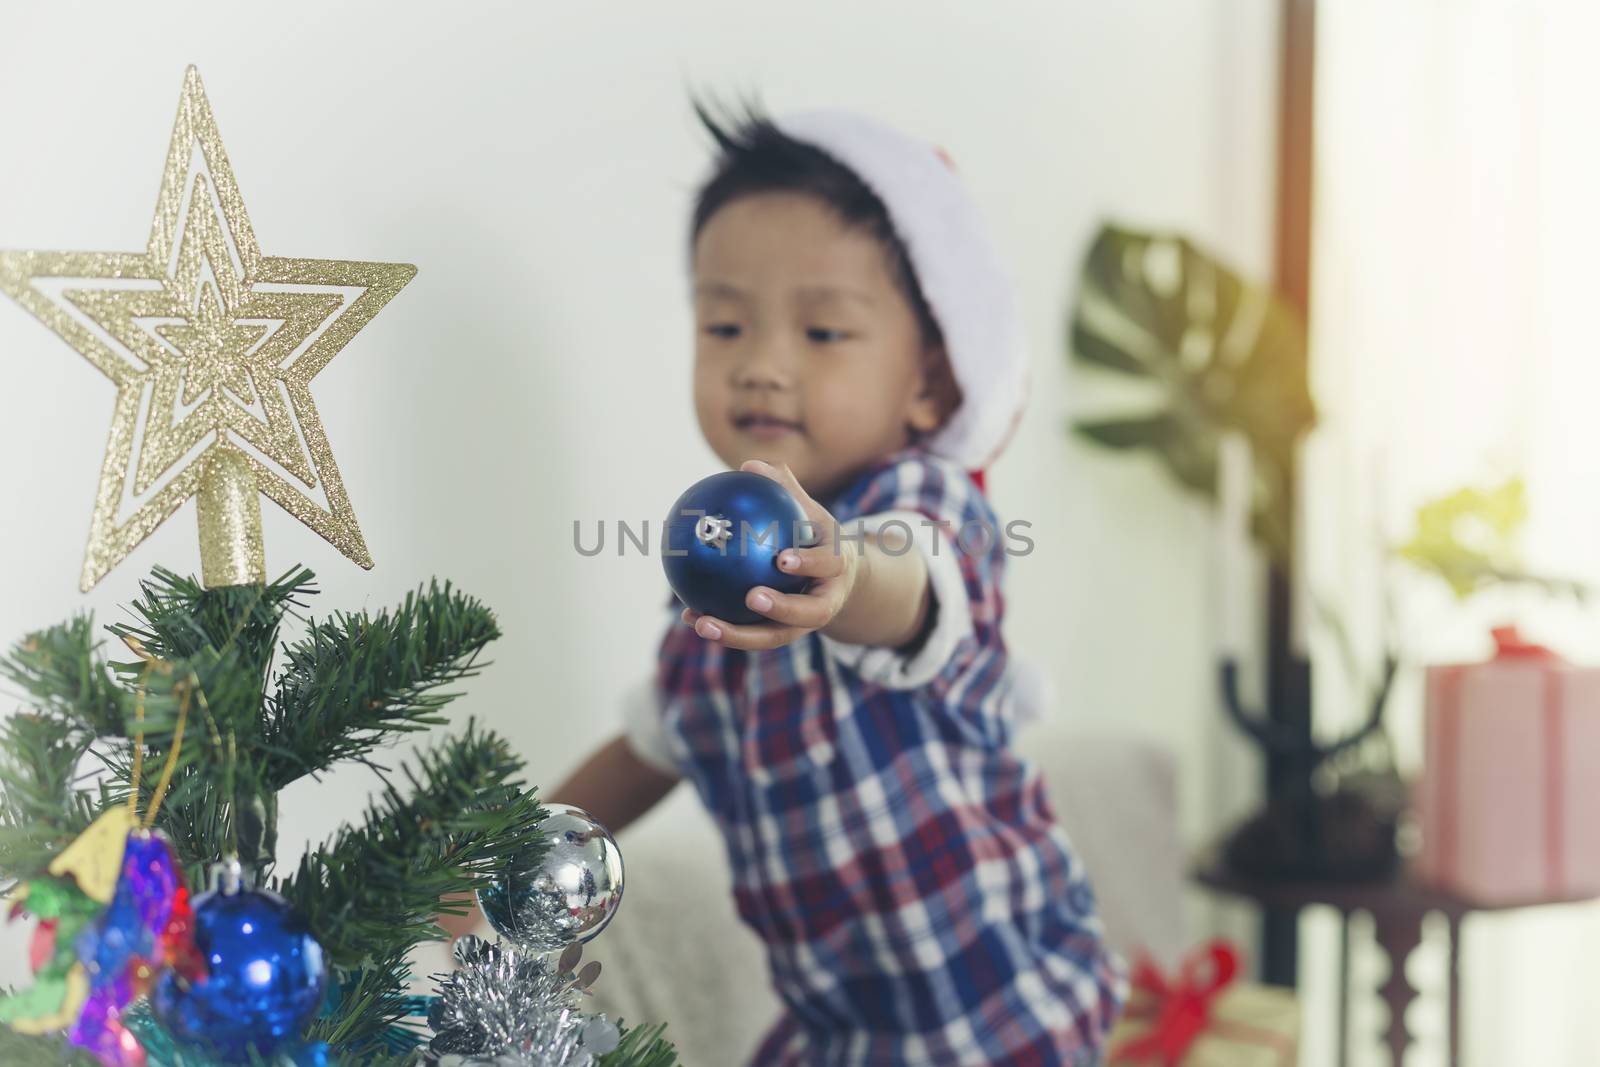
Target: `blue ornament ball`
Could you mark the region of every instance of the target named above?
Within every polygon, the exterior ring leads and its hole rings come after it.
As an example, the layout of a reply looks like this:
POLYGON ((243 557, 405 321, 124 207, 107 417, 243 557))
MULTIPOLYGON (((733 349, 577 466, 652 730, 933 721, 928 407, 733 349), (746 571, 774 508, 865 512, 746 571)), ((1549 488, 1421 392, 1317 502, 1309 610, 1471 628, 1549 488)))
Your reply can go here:
POLYGON ((322 947, 284 898, 268 891, 242 889, 229 893, 218 889, 198 897, 194 903, 194 935, 197 950, 208 971, 204 980, 191 983, 169 970, 153 990, 151 1005, 157 1019, 174 1039, 229 1063, 249 1062, 251 1045, 264 1060, 300 1036, 322 1003, 328 973, 322 947))
POLYGON ((680 496, 666 518, 662 556, 667 580, 680 601, 696 611, 737 625, 769 621, 744 604, 749 590, 760 584, 784 593, 804 592, 811 579, 779 571, 776 558, 785 548, 802 547, 808 534, 808 519, 796 499, 777 481, 749 471, 725 471, 700 480, 680 496))

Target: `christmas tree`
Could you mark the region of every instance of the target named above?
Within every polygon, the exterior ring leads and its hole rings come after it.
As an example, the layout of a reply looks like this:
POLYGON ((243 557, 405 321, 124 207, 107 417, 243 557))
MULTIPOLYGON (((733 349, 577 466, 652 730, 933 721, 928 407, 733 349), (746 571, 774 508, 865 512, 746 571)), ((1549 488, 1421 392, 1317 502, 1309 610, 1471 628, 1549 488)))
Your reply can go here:
POLYGON ((203 1067, 226 1062, 306 1067, 488 1062, 543 1067, 673 1067, 675 1054, 658 1027, 628 1030, 581 1008, 599 965, 579 967, 581 941, 599 931, 621 898, 620 863, 609 835, 582 812, 541 806, 508 744, 469 721, 392 769, 378 762, 385 745, 446 724, 452 685, 470 676, 499 630, 489 608, 445 584, 428 583, 391 611, 301 618, 316 587, 305 568, 266 580, 259 498, 266 495, 360 566, 373 566, 310 392, 310 382, 416 273, 406 264, 265 256, 258 247, 197 72, 187 71, 148 245, 143 252, 0 252, 0 287, 113 382, 117 397, 80 584, 90 589, 192 496, 197 501, 202 579, 158 569, 142 583, 128 622, 99 629, 87 613, 22 638, 0 665, 27 705, 0 724, 0 865, 13 915, 34 915, 33 984, 0 997, 0 1063, 8 1066, 203 1067), (381 785, 362 817, 304 853, 292 870, 278 870, 278 794, 291 784, 353 762, 371 767, 381 785), (446 935, 433 919, 479 890, 491 890, 514 945, 463 939, 435 997, 408 997, 412 949, 446 935), (287 621, 304 631, 284 644, 287 621), (560 889, 576 869, 579 891, 560 889))
MULTIPOLYGON (((106 628, 131 654, 108 662, 93 620, 85 614, 23 638, 0 664, 0 669, 31 703, 0 726, 0 870, 23 885, 51 878, 46 869, 106 811, 126 807, 153 814, 153 828, 169 840, 192 893, 203 890, 206 873, 221 857, 236 856, 247 880, 281 894, 322 947, 330 973, 328 998, 304 1036, 327 1044, 340 1064, 403 1064, 420 1059, 418 1003, 406 995, 411 949, 445 934, 433 923, 443 898, 493 885, 507 856, 524 864, 544 847, 537 794, 520 783, 522 763, 504 741, 470 722, 383 777, 383 786, 361 820, 307 851, 290 874, 276 873, 277 794, 295 781, 352 761, 375 767, 379 749, 408 734, 444 725, 449 685, 468 677, 498 630, 489 608, 447 585, 429 584, 391 611, 335 615, 308 623, 304 636, 283 648, 274 672, 281 624, 315 592, 310 571, 297 570, 261 586, 202 587, 198 582, 158 568, 132 606, 136 621, 106 628), (79 779, 87 760, 105 768, 87 788, 79 779)), ((11 1066, 96 1061, 58 1036, 26 1034, 0 1028, 0 1061, 11 1066)), ((675 1061, 658 1030, 632 1030, 598 1064, 665 1067, 675 1061)), ((72 958, 72 946, 57 938, 54 953, 72 958)))

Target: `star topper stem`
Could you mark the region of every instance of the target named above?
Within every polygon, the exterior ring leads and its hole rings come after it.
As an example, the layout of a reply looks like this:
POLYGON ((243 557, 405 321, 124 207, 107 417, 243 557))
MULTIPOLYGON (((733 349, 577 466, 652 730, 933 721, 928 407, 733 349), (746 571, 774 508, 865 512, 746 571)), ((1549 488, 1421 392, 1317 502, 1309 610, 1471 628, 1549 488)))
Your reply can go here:
POLYGON ((197 492, 197 505, 203 584, 209 588, 244 585, 264 585, 266 580, 258 485, 253 471, 246 457, 234 447, 214 449, 207 458, 197 492))

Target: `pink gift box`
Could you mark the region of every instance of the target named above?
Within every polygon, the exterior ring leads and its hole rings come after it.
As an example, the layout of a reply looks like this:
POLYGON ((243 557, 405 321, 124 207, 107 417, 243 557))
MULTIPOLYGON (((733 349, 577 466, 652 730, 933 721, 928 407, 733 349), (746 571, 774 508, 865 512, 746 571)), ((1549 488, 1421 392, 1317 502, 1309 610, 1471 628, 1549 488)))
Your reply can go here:
POLYGON ((1495 631, 1500 650, 1493 660, 1477 664, 1430 667, 1426 678, 1425 765, 1415 798, 1424 843, 1415 868, 1420 877, 1486 905, 1531 903, 1600 894, 1600 669, 1570 666, 1542 648, 1522 643, 1510 629, 1495 631))

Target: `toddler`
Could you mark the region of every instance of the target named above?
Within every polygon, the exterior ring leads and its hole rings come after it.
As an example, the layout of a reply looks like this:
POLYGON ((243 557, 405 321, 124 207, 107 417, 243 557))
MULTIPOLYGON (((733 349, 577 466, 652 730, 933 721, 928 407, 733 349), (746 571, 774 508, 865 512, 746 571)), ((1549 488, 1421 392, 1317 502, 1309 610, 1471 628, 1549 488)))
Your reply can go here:
POLYGON ((754 1055, 754 1067, 989 1064, 1016 1067, 1095 1064, 1123 994, 1121 970, 1104 944, 1086 874, 1057 824, 1035 768, 1010 750, 1018 692, 1000 630, 1006 536, 981 489, 981 471, 1011 436, 1027 387, 1012 292, 970 200, 943 153, 862 116, 829 111, 722 123, 697 106, 721 153, 697 199, 689 237, 696 332, 693 395, 701 432, 724 463, 778 479, 819 525, 821 544, 783 552, 778 565, 816 580, 802 595, 754 588, 746 603, 769 621, 745 626, 673 608, 648 696, 625 715, 626 729, 548 797, 584 807, 617 832, 687 778, 724 834, 738 912, 763 942, 785 1012, 754 1055))

